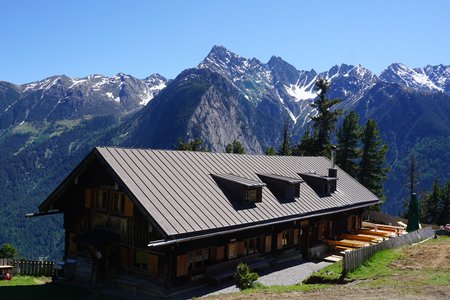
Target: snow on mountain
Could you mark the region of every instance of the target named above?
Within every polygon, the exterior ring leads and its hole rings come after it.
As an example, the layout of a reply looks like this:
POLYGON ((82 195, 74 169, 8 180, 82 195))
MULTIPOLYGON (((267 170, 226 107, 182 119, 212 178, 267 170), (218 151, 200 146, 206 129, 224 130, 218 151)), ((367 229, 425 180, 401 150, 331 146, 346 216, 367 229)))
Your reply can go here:
POLYGON ((266 94, 273 89, 271 73, 267 65, 254 58, 248 59, 241 57, 222 46, 214 46, 207 56, 197 67, 201 69, 207 69, 220 74, 242 92, 243 96, 250 101, 257 102, 266 94))
POLYGON ((393 63, 385 70, 381 74, 379 78, 384 81, 392 83, 396 83, 407 87, 415 90, 428 92, 433 91, 444 91, 442 87, 437 86, 422 69, 412 69, 400 63, 393 63))
POLYGON ((166 85, 167 80, 159 74, 154 74, 142 80, 126 74, 120 73, 110 77, 97 74, 81 78, 71 78, 64 75, 54 76, 38 81, 17 86, 13 89, 18 95, 14 100, 0 105, 3 110, 0 114, 0 128, 28 121, 34 121, 68 119, 77 119, 91 114, 120 116, 137 110, 144 106, 158 94, 166 85))
POLYGON ((298 81, 294 84, 285 85, 286 92, 292 97, 293 97, 296 102, 304 100, 308 100, 313 99, 317 97, 317 91, 314 90, 314 84, 317 78, 317 76, 312 79, 308 83, 306 78, 304 78, 301 83, 299 77, 298 81))
POLYGON ((435 85, 443 90, 448 94, 450 94, 450 66, 445 66, 441 64, 442 65, 432 66, 429 65, 423 68, 418 68, 414 69, 416 72, 421 73, 427 76, 435 85))

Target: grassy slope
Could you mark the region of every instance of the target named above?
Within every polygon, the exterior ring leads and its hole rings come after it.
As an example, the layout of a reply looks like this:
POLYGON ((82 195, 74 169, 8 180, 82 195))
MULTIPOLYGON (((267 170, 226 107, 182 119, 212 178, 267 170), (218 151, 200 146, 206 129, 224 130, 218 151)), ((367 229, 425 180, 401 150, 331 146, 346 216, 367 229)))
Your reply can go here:
POLYGON ((344 284, 307 284, 303 283, 287 286, 261 286, 243 291, 237 294, 225 295, 219 298, 227 299, 260 298, 268 299, 306 297, 321 298, 325 299, 329 297, 333 299, 341 294, 350 296, 373 297, 377 298, 402 296, 406 295, 419 298, 432 296, 433 290, 444 289, 437 292, 444 293, 445 298, 450 291, 450 267, 448 263, 450 256, 447 251, 450 250, 450 237, 441 237, 436 240, 430 240, 422 244, 404 247, 399 249, 381 251, 377 253, 358 269, 342 278, 341 273, 342 263, 338 262, 314 273, 313 276, 326 282, 353 282, 348 287, 344 284), (439 255, 433 256, 434 251, 444 251, 441 256, 444 260, 439 259, 439 255), (378 291, 376 295, 367 294, 369 290, 378 291))

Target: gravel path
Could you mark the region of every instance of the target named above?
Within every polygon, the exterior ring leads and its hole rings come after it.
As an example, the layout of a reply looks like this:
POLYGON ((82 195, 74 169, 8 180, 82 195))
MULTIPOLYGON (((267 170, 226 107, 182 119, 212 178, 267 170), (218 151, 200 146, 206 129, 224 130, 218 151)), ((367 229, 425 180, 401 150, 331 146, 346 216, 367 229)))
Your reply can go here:
MULTIPOLYGON (((294 260, 290 260, 279 264, 275 267, 270 268, 266 270, 262 273, 260 273, 260 278, 257 280, 262 284, 267 286, 278 285, 290 285, 298 283, 304 280, 309 277, 312 273, 321 269, 331 264, 331 263, 323 261, 303 261, 296 259, 294 260)), ((238 292, 239 290, 232 282, 232 285, 205 295, 206 296, 216 295, 220 294, 238 292)))

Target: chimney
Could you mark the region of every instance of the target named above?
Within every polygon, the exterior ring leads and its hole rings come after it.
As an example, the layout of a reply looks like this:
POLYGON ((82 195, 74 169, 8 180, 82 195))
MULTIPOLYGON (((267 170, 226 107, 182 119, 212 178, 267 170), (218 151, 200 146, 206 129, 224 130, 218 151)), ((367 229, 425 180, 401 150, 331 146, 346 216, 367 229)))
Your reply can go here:
POLYGON ((331 168, 328 169, 328 177, 335 178, 335 180, 329 182, 329 189, 330 193, 332 193, 336 191, 337 187, 337 170, 335 166, 336 150, 336 146, 333 145, 332 147, 331 158, 331 168))
POLYGON ((331 168, 328 169, 328 176, 331 177, 337 178, 337 170, 335 166, 336 148, 337 147, 333 145, 332 147, 331 156, 331 168))

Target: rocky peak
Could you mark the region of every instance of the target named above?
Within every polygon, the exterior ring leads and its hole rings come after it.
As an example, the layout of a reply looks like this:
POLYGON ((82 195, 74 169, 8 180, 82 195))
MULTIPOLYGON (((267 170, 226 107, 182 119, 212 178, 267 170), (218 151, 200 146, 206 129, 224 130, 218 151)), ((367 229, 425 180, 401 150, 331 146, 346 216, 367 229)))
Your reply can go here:
POLYGON ((381 80, 392 83, 396 83, 407 87, 408 88, 423 92, 438 91, 443 91, 443 89, 439 87, 430 79, 426 73, 421 70, 412 69, 400 63, 393 63, 384 70, 379 77, 381 80))

